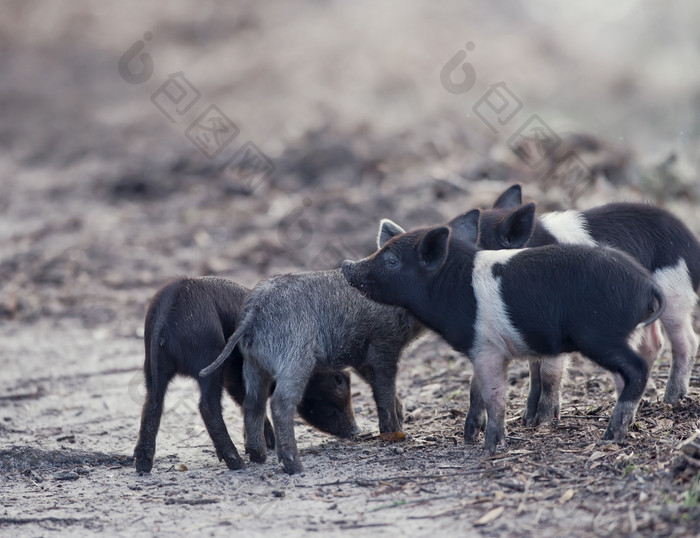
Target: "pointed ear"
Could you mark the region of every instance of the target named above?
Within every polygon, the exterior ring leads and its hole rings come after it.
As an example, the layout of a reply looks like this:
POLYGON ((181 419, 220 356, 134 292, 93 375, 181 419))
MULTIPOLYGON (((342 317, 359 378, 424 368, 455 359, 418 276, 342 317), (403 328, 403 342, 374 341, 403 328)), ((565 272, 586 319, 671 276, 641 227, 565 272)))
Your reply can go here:
POLYGON ((421 265, 430 271, 438 269, 444 262, 447 256, 448 250, 448 242, 450 231, 449 227, 444 226, 430 229, 424 233, 419 242, 417 248, 419 260, 421 265))
POLYGON ((454 237, 462 241, 477 244, 479 229, 479 219, 481 213, 479 209, 473 209, 454 218, 448 223, 454 237))
POLYGON ((535 204, 531 202, 509 213, 498 225, 498 233, 499 239, 503 247, 509 249, 521 248, 528 242, 535 228, 535 204))
POLYGON ((388 219, 382 219, 380 222, 379 230, 377 238, 377 246, 380 250, 387 241, 396 235, 402 234, 406 231, 392 221, 388 219))
POLYGON ((522 205, 522 192, 520 184, 515 184, 503 192, 496 201, 493 206, 494 209, 513 209, 521 205, 522 205))

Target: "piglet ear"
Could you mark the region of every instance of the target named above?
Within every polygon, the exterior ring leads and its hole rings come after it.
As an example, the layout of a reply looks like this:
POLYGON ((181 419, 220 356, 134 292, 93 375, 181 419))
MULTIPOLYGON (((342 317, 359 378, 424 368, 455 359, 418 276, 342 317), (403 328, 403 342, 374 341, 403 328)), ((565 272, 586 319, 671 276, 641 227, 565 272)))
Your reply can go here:
POLYGON ((523 247, 529 240, 535 228, 535 204, 531 202, 509 213, 498 225, 498 235, 503 248, 514 249, 523 247))
POLYGON ((477 243, 479 231, 479 227, 480 209, 473 209, 454 218, 448 223, 454 237, 462 241, 468 242, 473 244, 477 243))
POLYGON ((450 231, 449 227, 444 226, 430 229, 424 233, 419 242, 417 248, 419 263, 428 270, 431 271, 438 269, 444 262, 447 256, 448 250, 448 242, 450 231))
POLYGON ((501 194, 496 201, 493 206, 494 209, 513 209, 521 205, 522 205, 522 192, 520 184, 515 184, 510 187, 501 194))
POLYGON ((382 219, 380 222, 379 230, 377 238, 377 246, 380 250, 388 240, 397 235, 401 234, 406 231, 392 221, 388 219, 382 219))

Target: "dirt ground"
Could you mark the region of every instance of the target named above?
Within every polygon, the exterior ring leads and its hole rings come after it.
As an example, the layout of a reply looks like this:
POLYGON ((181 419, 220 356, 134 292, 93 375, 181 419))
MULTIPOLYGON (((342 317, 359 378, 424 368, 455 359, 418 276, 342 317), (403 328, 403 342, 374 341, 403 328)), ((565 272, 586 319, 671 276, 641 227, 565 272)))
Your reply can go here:
MULTIPOLYGON (((138 476, 132 462, 143 398, 143 320, 148 299, 171 276, 217 274, 250 286, 272 273, 329 268, 372 251, 379 218, 391 217, 406 228, 441 222, 473 206, 488 206, 501 190, 517 180, 540 209, 584 208, 614 200, 649 200, 671 209, 700 236, 700 88, 699 6, 691 0, 653 9, 640 1, 568 3, 542 2, 527 8, 516 2, 411 3, 327 2, 122 2, 108 4, 8 1, 0 7, 0 513, 2 535, 36 536, 225 534, 292 536, 315 532, 327 535, 605 536, 696 536, 700 531, 700 468, 677 448, 700 428, 700 363, 694 366, 689 397, 673 408, 661 403, 671 356, 665 349, 625 444, 600 442, 615 399, 611 376, 582 358, 574 359, 564 389, 561 421, 536 429, 519 424, 528 385, 526 363, 510 365, 507 448, 490 458, 461 439, 471 373, 469 361, 431 334, 418 342, 402 358, 398 387, 407 413, 405 442, 390 443, 378 437, 376 413, 368 386, 353 376, 354 404, 362 434, 354 440, 338 440, 314 431, 300 421, 296 429, 305 473, 289 477, 274 459, 233 472, 218 461, 197 410, 198 394, 193 380, 177 379, 168 391, 152 474, 138 476), (527 145, 542 132, 548 133, 538 146, 527 145)), ((227 398, 224 415, 236 446, 243 447, 241 411, 227 398)))

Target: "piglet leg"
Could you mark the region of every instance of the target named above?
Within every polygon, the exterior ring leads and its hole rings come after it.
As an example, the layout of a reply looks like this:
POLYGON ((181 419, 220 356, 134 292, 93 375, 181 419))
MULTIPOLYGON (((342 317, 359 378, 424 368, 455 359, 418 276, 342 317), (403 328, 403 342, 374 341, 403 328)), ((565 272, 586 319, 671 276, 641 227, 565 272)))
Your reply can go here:
POLYGON ((287 368, 280 371, 277 377, 275 389, 271 398, 271 408, 278 460, 282 462, 285 473, 292 474, 302 472, 303 468, 298 453, 294 429, 294 416, 297 408, 303 397, 303 393, 307 380, 311 377, 314 360, 298 361, 287 360, 281 363, 287 366, 291 366, 295 369, 287 368))
POLYGON ((165 393, 167 382, 163 383, 162 380, 154 391, 147 383, 147 395, 143 406, 141 422, 138 441, 134 451, 135 464, 137 472, 148 473, 152 470, 155 451, 156 438, 162 416, 165 393))
POLYGON ((380 433, 402 432, 403 409, 402 405, 396 394, 397 361, 395 357, 388 357, 374 350, 370 350, 368 356, 369 365, 362 369, 363 375, 369 382, 371 386, 378 413, 380 433))
POLYGON ((542 381, 541 376, 542 360, 533 358, 529 360, 529 371, 530 375, 529 380, 529 391, 527 400, 525 413, 522 420, 523 424, 528 426, 533 425, 532 423, 537 412, 542 391, 542 381))
POLYGON ((474 374, 477 379, 488 416, 485 439, 485 449, 487 453, 494 454, 497 448, 505 445, 505 415, 506 393, 506 372, 507 362, 502 353, 495 349, 484 349, 473 360, 474 374))
POLYGON ((486 429, 486 409, 478 379, 475 373, 471 379, 470 390, 470 406, 466 417, 464 429, 464 437, 466 443, 475 443, 477 439, 478 434, 486 429))
POLYGON ((245 436, 245 451, 250 457, 251 461, 261 463, 267 460, 266 443, 264 433, 265 411, 270 388, 270 380, 266 373, 261 370, 253 360, 247 359, 243 365, 243 375, 246 388, 246 393, 243 404, 245 436))
MULTIPOLYGON (((534 415, 525 417, 525 425, 530 426, 538 426, 559 419, 560 413, 560 401, 561 387, 567 362, 568 362, 568 355, 560 355, 555 357, 550 357, 537 361, 530 361, 532 374, 532 366, 533 362, 538 362, 540 366, 540 386, 539 397, 534 415)), ((527 413, 531 412, 530 403, 530 395, 528 401, 527 413)))
POLYGON ((645 388, 649 374, 649 366, 646 360, 626 345, 624 347, 608 352, 602 357, 590 357, 601 365, 619 373, 624 381, 624 386, 619 397, 604 435, 603 439, 618 442, 624 439, 630 425, 634 420, 635 414, 645 388))
POLYGON ((221 397, 222 388, 220 374, 202 378, 198 378, 201 395, 199 406, 200 412, 206 427, 215 447, 218 459, 224 461, 229 469, 234 470, 242 468, 243 462, 228 432, 222 416, 221 397))
MULTIPOLYGON (((240 353, 236 349, 228 359, 228 369, 224 369, 224 386, 226 390, 238 405, 242 407, 245 399, 245 390, 242 371, 243 365, 243 359, 240 353)), ((275 442, 273 428, 266 416, 264 426, 264 433, 268 449, 275 449, 275 442)), ((224 344, 219 347, 223 348, 224 344)))
POLYGON ((689 390, 689 381, 692 368, 698 349, 698 338, 693 329, 691 316, 686 316, 683 320, 674 319, 670 317, 662 318, 672 344, 672 363, 664 398, 664 403, 675 404, 683 397, 687 395, 689 390))
POLYGON ((150 345, 146 352, 145 380, 146 384, 146 397, 143 405, 141 422, 138 440, 134 452, 136 470, 140 473, 149 473, 153 465, 156 443, 156 438, 161 420, 166 389, 175 372, 169 360, 157 361, 157 371, 154 379, 151 367, 150 345))

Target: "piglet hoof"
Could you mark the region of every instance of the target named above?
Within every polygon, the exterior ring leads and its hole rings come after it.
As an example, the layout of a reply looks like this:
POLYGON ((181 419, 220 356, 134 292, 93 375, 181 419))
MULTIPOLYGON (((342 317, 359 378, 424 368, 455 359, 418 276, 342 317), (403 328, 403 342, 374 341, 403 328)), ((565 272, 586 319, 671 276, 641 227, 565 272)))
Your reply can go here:
POLYGON ((147 474, 151 472, 152 468, 152 462, 144 462, 136 461, 136 471, 140 474, 147 474))
POLYGON ((669 384, 666 389, 663 400, 663 402, 669 405, 675 405, 679 403, 681 399, 687 397, 686 391, 682 390, 675 389, 669 384))
POLYGON ((530 427, 537 427, 539 426, 557 422, 559 418, 559 409, 538 409, 537 413, 532 417, 523 417, 523 425, 530 427))
POLYGON ((283 461, 283 466, 284 472, 290 475, 299 473, 303 472, 303 466, 298 458, 290 459, 285 458, 283 461))
POLYGON ((615 430, 609 425, 602 438, 603 441, 611 441, 615 443, 619 443, 625 440, 626 434, 626 430, 615 430))
POLYGON ((251 462, 258 463, 263 463, 267 460, 267 455, 266 450, 259 450, 251 448, 246 448, 246 452, 249 456, 251 462))
POLYGON ((485 415, 476 416, 468 414, 465 422, 464 433, 465 443, 472 444, 476 442, 480 432, 485 430, 486 426, 486 419, 485 415))
POLYGON ((153 456, 150 457, 144 454, 142 450, 136 449, 134 456, 136 471, 140 473, 150 473, 152 469, 153 463, 153 456))
POLYGON ((617 443, 624 441, 627 433, 627 427, 618 426, 616 427, 611 424, 609 424, 602 438, 603 441, 611 441, 617 443))
POLYGON ((529 427, 533 426, 534 416, 526 412, 522 417, 521 422, 523 426, 529 427))
POLYGON ((359 435, 361 431, 357 425, 355 424, 342 429, 337 435, 340 438, 351 439, 359 435))
POLYGON ((496 455, 496 447, 489 448, 485 446, 483 451, 482 454, 483 457, 490 457, 496 455))
POLYGON ((235 457, 229 456, 223 458, 229 470, 237 470, 242 469, 244 465, 243 461, 237 453, 235 457))
POLYGON ((498 448, 505 448, 505 429, 501 427, 502 428, 487 428, 485 439, 485 448, 487 452, 491 455, 495 454, 498 448))

